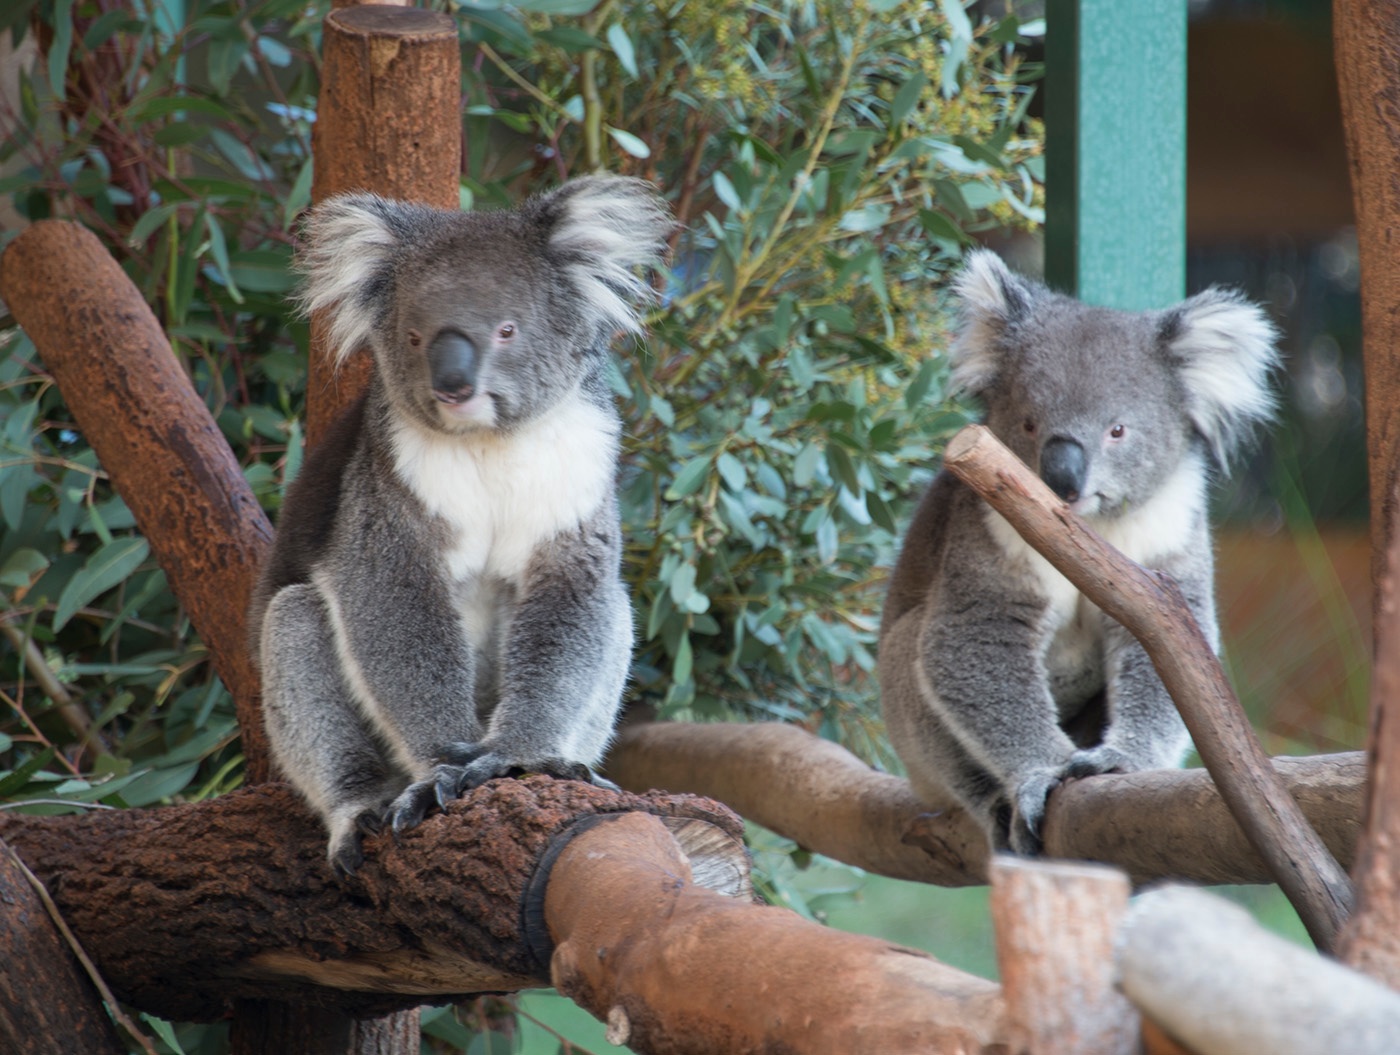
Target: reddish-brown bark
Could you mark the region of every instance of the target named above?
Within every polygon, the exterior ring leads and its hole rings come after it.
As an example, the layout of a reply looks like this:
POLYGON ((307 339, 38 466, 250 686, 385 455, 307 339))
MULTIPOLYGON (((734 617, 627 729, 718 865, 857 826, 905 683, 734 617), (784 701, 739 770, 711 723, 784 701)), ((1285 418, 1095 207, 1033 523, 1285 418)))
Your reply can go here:
POLYGON ((245 611, 259 561, 269 544, 272 530, 225 440, 173 352, 157 320, 125 273, 91 232, 69 221, 44 221, 31 225, 0 255, 0 293, 37 348, 46 368, 53 374, 78 425, 129 508, 213 658, 215 667, 236 701, 250 780, 266 778, 267 758, 258 698, 258 676, 246 646, 245 611))
POLYGON ((552 846, 586 818, 623 811, 658 813, 674 823, 697 819, 717 831, 734 859, 742 859, 739 820, 719 805, 689 797, 617 793, 576 782, 534 777, 491 782, 397 839, 381 836, 368 840, 368 860, 354 879, 338 882, 327 865, 323 829, 286 785, 265 784, 203 803, 143 811, 99 811, 80 816, 46 817, 0 814, 0 833, 45 884, 67 921, 119 998, 143 1010, 181 1021, 220 1018, 234 1000, 268 1000, 370 1015, 467 994, 549 984, 546 969, 530 942, 523 919, 531 880, 552 846))

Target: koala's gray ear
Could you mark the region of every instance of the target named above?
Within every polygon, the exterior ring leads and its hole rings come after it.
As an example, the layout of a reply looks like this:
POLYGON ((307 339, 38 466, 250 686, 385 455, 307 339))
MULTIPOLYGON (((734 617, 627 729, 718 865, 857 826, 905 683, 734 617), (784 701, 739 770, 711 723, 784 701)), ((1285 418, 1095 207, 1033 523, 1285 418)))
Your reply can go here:
POLYGON ((592 176, 572 180, 534 202, 536 220, 547 228, 548 245, 563 263, 581 297, 580 308, 605 331, 640 330, 639 306, 651 297, 651 288, 639 270, 658 266, 664 260, 675 223, 668 207, 651 185, 643 180, 616 176, 592 176))
POLYGON ((368 193, 336 196, 313 208, 303 225, 303 244, 299 249, 296 268, 304 275, 298 303, 305 313, 328 309, 328 347, 337 366, 369 340, 381 310, 380 305, 388 287, 391 257, 400 243, 400 211, 412 208, 368 193))
POLYGON ((1270 387, 1270 374, 1278 366, 1277 331, 1261 309, 1234 292, 1211 288, 1162 313, 1161 334, 1168 357, 1185 386, 1188 416, 1209 446, 1215 461, 1222 470, 1226 470, 1231 456, 1252 427, 1267 421, 1275 411, 1275 399, 1270 387))
POLYGON ((1000 339, 1006 328, 1029 312, 1035 296, 1034 287, 1012 273, 995 253, 988 250, 976 250, 968 257, 963 271, 954 283, 953 290, 961 302, 962 322, 959 335, 950 352, 950 387, 955 392, 977 395, 992 383, 1000 369, 1002 351, 1000 339))

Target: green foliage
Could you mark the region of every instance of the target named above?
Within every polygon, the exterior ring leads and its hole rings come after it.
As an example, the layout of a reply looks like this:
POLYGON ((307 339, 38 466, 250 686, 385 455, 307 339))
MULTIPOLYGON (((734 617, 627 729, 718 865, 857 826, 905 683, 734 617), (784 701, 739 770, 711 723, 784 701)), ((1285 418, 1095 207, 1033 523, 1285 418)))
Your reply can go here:
MULTIPOLYGON (((450 7, 461 23, 464 52, 464 204, 490 209, 597 167, 643 175, 664 190, 682 223, 644 345, 622 349, 612 380, 627 422, 623 496, 639 640, 633 692, 669 717, 763 716, 799 720, 869 756, 879 754, 870 673, 882 577, 911 497, 932 469, 930 450, 963 419, 944 399, 946 328, 940 289, 975 234, 1037 223, 1041 214, 1039 129, 1025 116, 1036 71, 1018 60, 1015 19, 974 27, 957 1, 643 3, 639 0, 484 0, 450 7)), ((287 304, 295 218, 308 201, 322 0, 19 0, 0 13, 0 30, 39 38, 40 55, 11 104, 0 98, 0 192, 24 218, 73 217, 97 232, 152 306, 264 505, 273 515, 300 460, 307 329, 287 304)), ((25 336, 11 327, 0 334, 0 622, 11 647, 0 651, 0 800, 31 811, 131 806, 217 794, 243 779, 232 704, 148 549, 25 336)), ((218 1042, 195 1030, 177 1041, 191 1052, 218 1042)))

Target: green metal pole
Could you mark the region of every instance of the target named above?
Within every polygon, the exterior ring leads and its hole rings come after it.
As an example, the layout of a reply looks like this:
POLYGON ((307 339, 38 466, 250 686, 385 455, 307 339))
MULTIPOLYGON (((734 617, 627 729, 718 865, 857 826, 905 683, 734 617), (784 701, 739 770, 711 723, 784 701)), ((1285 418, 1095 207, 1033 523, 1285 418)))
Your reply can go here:
POLYGON ((1184 296, 1185 254, 1185 206, 1186 0, 1049 0, 1047 8, 1046 93, 1047 176, 1046 273, 1048 284, 1096 304, 1134 310, 1162 307, 1184 296))

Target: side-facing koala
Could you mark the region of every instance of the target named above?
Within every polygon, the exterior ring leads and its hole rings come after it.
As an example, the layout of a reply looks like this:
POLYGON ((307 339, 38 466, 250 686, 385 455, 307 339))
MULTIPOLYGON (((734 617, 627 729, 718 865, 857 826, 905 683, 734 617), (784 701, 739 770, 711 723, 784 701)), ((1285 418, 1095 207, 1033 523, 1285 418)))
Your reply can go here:
POLYGON ((510 212, 452 213, 361 194, 332 199, 313 210, 305 229, 303 305, 328 312, 330 344, 339 360, 362 345, 372 349, 375 371, 368 390, 312 451, 284 503, 274 547, 251 606, 250 623, 263 680, 265 721, 275 761, 326 821, 332 865, 348 874, 362 862, 361 832, 414 826, 432 808, 493 777, 526 770, 590 780, 611 736, 632 654, 631 610, 620 575, 621 540, 615 481, 621 424, 604 377, 609 344, 616 331, 639 329, 637 307, 650 292, 638 270, 660 262, 673 224, 666 206, 646 183, 617 176, 575 180, 510 212))
MULTIPOLYGON (((945 471, 937 476, 913 519, 892 577, 882 618, 879 664, 883 708, 890 737, 919 796, 932 805, 958 801, 984 826, 995 848, 1037 853, 1047 796, 1066 777, 1180 766, 1190 737, 1146 653, 1128 632, 1085 599, 969 488, 945 471)), ((1207 639, 1219 649, 1206 495, 1212 466, 1222 468, 1250 430, 1273 412, 1268 376, 1277 363, 1274 330, 1260 310, 1231 293, 1211 289, 1167 310, 1129 313, 1086 305, 1015 276, 989 251, 977 251, 955 286, 965 317, 950 357, 952 387, 982 400, 986 425, 1102 536, 1135 561, 1176 579, 1207 639)))

